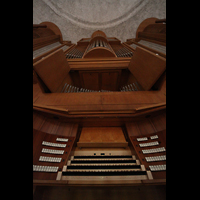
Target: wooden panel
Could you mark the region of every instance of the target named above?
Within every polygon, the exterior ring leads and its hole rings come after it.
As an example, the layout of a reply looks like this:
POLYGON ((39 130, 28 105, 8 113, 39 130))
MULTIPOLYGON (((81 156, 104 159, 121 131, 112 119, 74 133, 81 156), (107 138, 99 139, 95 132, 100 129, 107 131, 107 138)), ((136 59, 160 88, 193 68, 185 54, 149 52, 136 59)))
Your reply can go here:
POLYGON ((129 136, 141 136, 141 133, 137 125, 137 122, 131 122, 124 124, 126 125, 126 129, 129 136))
POLYGON ((33 129, 35 129, 40 130, 43 125, 45 118, 44 116, 37 113, 33 111, 33 129))
POLYGON ((141 180, 145 180, 147 179, 147 175, 138 175, 136 176, 80 176, 62 176, 62 180, 68 180, 69 184, 76 185, 74 184, 79 184, 86 185, 84 184, 101 185, 106 185, 113 184, 111 185, 125 184, 141 183, 141 180))
POLYGON ((91 36, 91 38, 93 38, 100 35, 101 36, 106 38, 106 34, 102 31, 98 30, 94 32, 91 36))
POLYGON ((113 69, 111 70, 120 69, 127 69, 128 66, 130 61, 130 57, 121 57, 119 58, 103 58, 97 59, 99 58, 93 59, 69 59, 68 62, 71 70, 89 70, 87 71, 96 70, 105 70, 113 69))
POLYGON ((161 131, 166 129, 166 113, 164 113, 164 114, 156 116, 151 118, 150 120, 153 126, 155 127, 156 131, 161 131))
POLYGON ((58 26, 55 24, 54 23, 45 21, 45 22, 40 23, 40 25, 46 25, 47 27, 47 28, 51 29, 54 33, 55 34, 59 36, 60 42, 63 42, 62 34, 58 26))
MULTIPOLYGON (((166 100, 166 96, 157 91, 145 91, 143 92, 138 91, 134 92, 128 92, 124 93, 120 92, 107 92, 101 93, 103 92, 81 93, 68 93, 67 95, 64 93, 56 94, 58 93, 47 94, 43 94, 37 98, 37 99, 34 103, 34 105, 46 106, 50 106, 55 108, 67 110, 70 112, 74 111, 89 112, 94 112, 95 113, 111 111, 115 111, 120 115, 119 111, 134 112, 134 109, 143 106, 151 105, 164 102, 166 100)), ((87 114, 93 114, 89 113, 87 114)))
POLYGON ((33 67, 34 69, 45 84, 49 89, 52 92, 57 92, 58 89, 61 84, 63 84, 64 81, 68 74, 68 73, 70 70, 69 66, 65 57, 62 49, 60 49, 47 56, 41 60, 33 64, 33 67))
MULTIPOLYGON (((141 164, 142 164, 146 167, 147 171, 149 169, 149 165, 162 165, 166 164, 166 160, 164 161, 159 161, 147 162, 145 158, 145 157, 156 156, 166 155, 166 152, 153 153, 145 154, 142 153, 142 150, 148 149, 152 149, 156 148, 165 147, 166 150, 166 130, 162 130, 164 131, 161 131, 150 134, 142 135, 148 138, 148 140, 146 141, 142 141, 138 142, 136 138, 138 138, 138 136, 130 136, 130 139, 133 146, 140 160, 141 164), (159 142, 159 145, 156 146, 144 147, 141 148, 139 145, 141 143, 154 142, 157 141, 159 142), (150 136, 155 136, 153 135, 158 135, 158 139, 153 139, 155 140, 150 139, 150 136)), ((166 179, 166 171, 153 171, 152 174, 154 179, 166 179)))
POLYGON ((40 36, 38 37, 47 37, 48 36, 55 35, 55 34, 51 29, 47 28, 35 28, 37 29, 33 29, 33 32, 37 34, 38 35, 40 36))
POLYGON ((74 156, 79 156, 94 155, 94 153, 98 156, 102 154, 103 152, 106 155, 131 155, 132 157, 132 153, 129 147, 123 148, 101 148, 103 147, 96 148, 98 147, 90 148, 92 147, 88 148, 80 148, 76 147, 74 151, 74 156))
POLYGON ((123 131, 122 131, 121 127, 83 127, 82 130, 80 137, 79 142, 126 142, 125 138, 124 137, 123 131))
POLYGON ((103 147, 101 148, 106 147, 112 148, 115 147, 113 148, 120 147, 126 147, 128 146, 128 142, 121 142, 123 143, 119 142, 94 142, 96 143, 90 142, 77 142, 77 147, 91 147, 89 148, 96 147, 94 148, 99 147, 103 147))
POLYGON ((133 75, 144 89, 145 90, 149 90, 154 84, 166 69, 166 59, 162 58, 162 57, 155 54, 145 49, 138 47, 136 47, 136 49, 131 60, 128 68, 133 75))
MULTIPOLYGON (((41 152, 42 148, 53 149, 58 149, 55 147, 47 147, 42 145, 43 140, 44 141, 51 142, 56 142, 56 138, 59 137, 63 138, 63 137, 63 136, 58 135, 54 135, 43 132, 36 130, 33 129, 33 165, 52 166, 58 166, 60 171, 65 164, 66 164, 73 146, 75 139, 75 137, 64 137, 64 138, 68 138, 67 146, 63 149, 64 148, 59 148, 59 150, 63 150, 65 151, 63 155, 51 154, 43 153, 41 152), (39 157, 41 156, 47 156, 58 157, 62 157, 62 161, 60 163, 56 163, 44 162, 39 161, 39 157)), ((33 172, 33 179, 36 180, 56 180, 57 174, 58 173, 44 172, 33 172)))
POLYGON ((102 73, 102 82, 101 89, 104 90, 109 90, 114 91, 118 89, 118 84, 119 84, 118 82, 119 72, 106 72, 102 73))
POLYGON ((166 34, 160 33, 155 33, 143 32, 139 32, 138 35, 140 39, 147 39, 154 40, 166 43, 166 34))
POLYGON ((138 38, 138 32, 142 32, 145 28, 147 26, 150 24, 154 24, 157 19, 158 21, 158 18, 148 18, 146 19, 140 23, 140 24, 137 29, 136 34, 136 38, 138 38))
POLYGON ((144 32, 159 33, 165 33, 166 35, 166 24, 159 24, 161 23, 157 24, 158 23, 154 24, 151 24, 146 27, 145 28, 143 31, 144 32))
POLYGON ((97 90, 106 90, 115 91, 118 89, 120 80, 121 70, 110 70, 104 71, 106 70, 101 70, 99 71, 91 71, 87 72, 81 71, 79 72, 81 79, 82 87, 87 89, 99 91, 97 90))
POLYGON ((42 47, 55 42, 58 41, 59 41, 59 36, 57 35, 53 35, 49 36, 40 38, 37 38, 33 40, 33 50, 35 50, 42 47))
POLYGON ((76 137, 77 132, 78 128, 78 124, 76 123, 72 123, 60 122, 60 120, 55 120, 55 118, 52 118, 46 117, 37 112, 33 111, 33 128, 37 130, 43 131, 43 132, 56 135, 65 136, 76 137))
POLYGON ((83 85, 82 83, 83 87, 84 88, 92 90, 99 90, 99 73, 97 72, 83 72, 82 74, 81 72, 82 77, 83 85))
POLYGON ((105 58, 112 57, 110 58, 115 57, 117 56, 111 51, 112 50, 107 49, 104 47, 97 47, 89 51, 85 54, 84 58, 105 58))
POLYGON ((150 118, 142 119, 144 120, 139 120, 136 122, 130 122, 125 124, 126 126, 127 132, 129 136, 145 136, 145 135, 153 133, 167 129, 166 128, 166 114, 164 113, 150 118))
POLYGON ((56 131, 59 125, 59 122, 57 121, 54 120, 56 119, 45 119, 43 124, 40 130, 41 131, 51 134, 55 134, 56 131))
POLYGON ((156 132, 156 128, 155 130, 151 123, 149 119, 148 118, 144 120, 142 120, 137 122, 137 125, 140 131, 141 135, 144 135, 156 132))
POLYGON ((83 127, 82 130, 79 140, 79 142, 77 142, 77 146, 80 147, 124 147, 128 146, 128 142, 126 142, 123 132, 121 128, 122 127, 83 127))

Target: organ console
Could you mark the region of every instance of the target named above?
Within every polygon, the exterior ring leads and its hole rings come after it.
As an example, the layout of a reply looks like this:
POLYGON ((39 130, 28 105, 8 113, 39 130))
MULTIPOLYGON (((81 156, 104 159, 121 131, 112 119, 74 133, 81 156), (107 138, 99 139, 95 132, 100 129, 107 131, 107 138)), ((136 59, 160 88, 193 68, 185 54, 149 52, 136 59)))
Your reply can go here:
POLYGON ((33 25, 33 185, 69 185, 149 185, 153 184, 158 185, 166 183, 166 58, 162 49, 165 45, 165 21, 154 18, 145 20, 138 27, 136 38, 128 40, 124 43, 114 37, 107 37, 103 31, 98 30, 92 33, 90 37, 81 39, 75 44, 63 40, 61 31, 55 24, 48 22, 33 25), (149 44, 155 44, 149 48, 149 44))

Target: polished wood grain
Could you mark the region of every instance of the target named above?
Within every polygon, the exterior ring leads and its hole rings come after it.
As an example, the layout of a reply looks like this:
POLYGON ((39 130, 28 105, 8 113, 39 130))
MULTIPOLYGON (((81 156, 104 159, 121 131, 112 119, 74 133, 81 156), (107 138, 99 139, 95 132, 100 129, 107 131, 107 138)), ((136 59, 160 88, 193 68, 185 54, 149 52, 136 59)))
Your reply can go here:
POLYGON ((128 147, 123 148, 125 147, 113 147, 115 148, 107 147, 93 147, 95 148, 89 147, 84 147, 80 148, 76 147, 74 151, 74 156, 79 156, 96 155, 101 155, 103 153, 106 155, 132 155, 132 153, 129 147, 127 146, 128 147))
POLYGON ((136 38, 138 38, 138 34, 139 32, 143 32, 144 29, 150 24, 154 24, 157 19, 158 21, 158 18, 151 17, 153 18, 148 18, 142 21, 138 27, 136 33, 136 38))
POLYGON ((112 51, 104 47, 99 47, 97 48, 98 47, 94 48, 87 52, 87 54, 83 57, 86 58, 103 58, 112 57, 116 57, 115 53, 112 51))
POLYGON ((81 135, 79 141, 80 142, 109 142, 107 141, 114 142, 126 142, 125 138, 124 137, 122 129, 119 127, 93 127, 95 128, 89 127, 83 127, 82 130, 81 135))
POLYGON ((49 35, 51 36, 41 37, 43 38, 38 37, 40 38, 35 38, 33 41, 33 50, 35 50, 48 45, 53 43, 59 41, 59 36, 55 35, 49 35))
POLYGON ((45 21, 46 22, 42 22, 38 25, 43 26, 45 26, 54 32, 55 35, 58 35, 61 43, 63 42, 63 39, 62 34, 58 26, 55 24, 51 22, 45 21))
POLYGON ((128 135, 131 136, 144 136, 153 133, 165 130, 166 128, 166 113, 163 113, 163 114, 156 116, 152 117, 137 121, 129 122, 126 123, 126 127, 128 135))
POLYGON ((122 69, 127 69, 128 66, 131 58, 127 57, 120 57, 118 58, 100 58, 93 59, 95 58, 81 59, 73 59, 69 60, 68 58, 68 62, 71 70, 85 70, 83 71, 90 70, 108 70, 113 69, 111 70, 122 69))
POLYGON ((133 56, 134 57, 132 57, 128 68, 140 84, 144 89, 145 90, 149 90, 155 83, 165 70, 166 68, 166 59, 163 58, 145 49, 138 47, 137 46, 133 56))
POLYGON ((77 144, 78 147, 126 147, 128 144, 125 139, 124 136, 123 132, 121 128, 122 127, 83 127, 81 133, 79 140, 77 144))
POLYGON ((34 111, 33 114, 33 129, 34 129, 50 134, 56 135, 60 135, 66 137, 76 137, 77 132, 78 128, 78 124, 76 123, 68 122, 62 122, 53 118, 46 117, 43 115, 34 111))
MULTIPOLYGON (((147 162, 145 158, 145 157, 152 156, 157 156, 166 155, 166 152, 152 153, 154 154, 148 153, 150 154, 144 154, 143 155, 142 150, 149 149, 157 148, 161 147, 165 147, 166 150, 166 130, 162 130, 164 131, 160 131, 149 134, 143 134, 143 137, 147 137, 149 139, 146 141, 138 141, 135 139, 139 137, 137 136, 129 136, 132 144, 139 158, 141 163, 145 166, 148 171, 149 169, 149 165, 161 165, 166 164, 166 161, 161 161, 147 162), (142 147, 142 149, 139 145, 139 143, 153 142, 158 140, 159 144, 159 145, 147 147, 142 147), (158 135, 158 139, 152 140, 151 141, 150 136, 155 136, 153 135, 158 135)), ((152 172, 151 172, 154 179, 166 179, 166 171, 157 171, 159 172, 154 171, 152 172)), ((131 134, 130 128, 128 131, 128 134, 131 134)), ((141 135, 140 136, 141 138, 141 135)))
POLYGON ((49 89, 52 92, 60 92, 65 83, 68 82, 69 84, 72 82, 70 77, 68 74, 70 70, 69 66, 65 57, 62 49, 60 49, 50 54, 41 60, 40 60, 32 65, 34 69, 45 84, 49 89))
POLYGON ((83 70, 79 71, 79 76, 82 88, 86 88, 92 90, 99 91, 99 90, 118 91, 119 89, 119 85, 121 77, 121 70, 104 70, 82 71, 83 70))
MULTIPOLYGON (((55 147, 47 147, 42 145, 43 140, 44 141, 51 142, 56 142, 56 138, 59 137, 64 137, 61 135, 56 135, 50 134, 40 131, 33 129, 33 165, 52 166, 58 166, 60 171, 65 164, 66 164, 73 146, 75 139, 75 137, 67 137, 68 139, 67 145, 64 149, 64 154, 60 155, 52 154, 42 153, 42 148, 52 149, 59 149, 57 148, 55 147), (59 163, 55 163, 43 162, 39 161, 39 157, 41 156, 45 156, 62 157, 62 161, 59 163)), ((55 180, 57 176, 57 173, 45 172, 33 172, 33 179, 38 180, 55 180)), ((60 149, 63 150, 63 148, 59 148, 60 149)))

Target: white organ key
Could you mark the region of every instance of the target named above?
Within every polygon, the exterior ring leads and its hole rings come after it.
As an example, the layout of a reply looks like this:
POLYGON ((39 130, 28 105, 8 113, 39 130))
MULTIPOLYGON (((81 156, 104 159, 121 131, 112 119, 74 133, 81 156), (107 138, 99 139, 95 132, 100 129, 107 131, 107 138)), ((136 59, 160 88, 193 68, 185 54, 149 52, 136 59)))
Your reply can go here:
POLYGON ((46 153, 55 154, 63 154, 64 152, 64 150, 59 150, 47 149, 43 148, 42 151, 42 153, 46 153))
POLYGON ((50 162, 61 162, 62 158, 58 157, 52 157, 40 156, 39 161, 50 162))
POLYGON ((57 166, 47 166, 33 165, 33 171, 44 172, 57 172, 59 167, 57 166))
POLYGON ((153 135, 155 136, 150 136, 151 139, 157 139, 158 137, 158 135, 153 135))
POLYGON ((42 144, 43 145, 54 147, 58 147, 65 148, 66 146, 66 144, 62 144, 49 142, 43 141, 42 144))
POLYGON ((163 156, 159 156, 145 157, 145 158, 147 162, 159 161, 163 161, 166 160, 166 155, 161 155, 163 156))
POLYGON ((148 149, 142 150, 143 154, 154 153, 162 152, 166 151, 165 148, 166 147, 159 147, 161 148, 148 149))
POLYGON ((68 139, 64 138, 57 138, 56 141, 67 142, 68 142, 68 139))
POLYGON ((149 165, 150 170, 153 171, 165 171, 166 169, 166 164, 162 165, 149 165))
POLYGON ((142 137, 144 138, 137 138, 137 141, 145 141, 149 139, 146 137, 142 137))
POLYGON ((158 141, 154 141, 156 142, 143 143, 140 143, 139 146, 141 147, 145 147, 152 146, 159 145, 158 141))

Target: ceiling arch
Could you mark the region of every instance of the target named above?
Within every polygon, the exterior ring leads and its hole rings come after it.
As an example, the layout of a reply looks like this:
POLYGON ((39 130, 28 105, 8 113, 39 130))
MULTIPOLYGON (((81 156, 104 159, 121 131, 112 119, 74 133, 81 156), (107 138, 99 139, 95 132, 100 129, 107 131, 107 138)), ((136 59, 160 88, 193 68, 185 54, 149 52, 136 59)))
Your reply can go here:
POLYGON ((33 0, 33 23, 38 24, 44 21, 49 21, 55 23, 60 29, 63 35, 63 40, 71 40, 74 44, 79 40, 84 37, 90 37, 93 32, 99 29, 105 32, 108 37, 117 37, 125 43, 126 39, 135 37, 136 30, 140 23, 145 19, 151 17, 162 18, 166 18, 166 0, 97 0, 70 0, 66 1, 60 0, 33 0))

